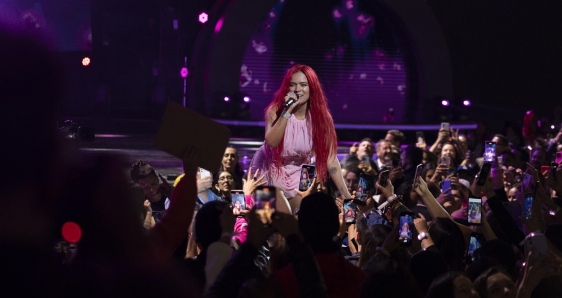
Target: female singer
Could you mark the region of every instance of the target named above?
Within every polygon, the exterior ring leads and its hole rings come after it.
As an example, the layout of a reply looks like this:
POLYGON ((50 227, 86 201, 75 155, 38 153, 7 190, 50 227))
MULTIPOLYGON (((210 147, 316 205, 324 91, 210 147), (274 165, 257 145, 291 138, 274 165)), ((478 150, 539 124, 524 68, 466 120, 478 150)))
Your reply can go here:
POLYGON ((327 106, 327 102, 317 75, 311 67, 304 65, 295 65, 286 74, 280 87, 274 95, 274 99, 266 109, 265 117, 266 121, 265 143, 257 154, 264 159, 262 164, 258 166, 263 168, 264 173, 269 184, 281 188, 288 199, 292 210, 298 208, 302 199, 302 194, 297 192, 301 176, 301 165, 310 163, 311 156, 315 156, 316 160, 317 178, 320 182, 325 182, 329 175, 335 183, 340 193, 344 198, 351 199, 351 195, 348 191, 343 179, 340 164, 336 156, 337 144, 337 138, 333 121, 327 106))

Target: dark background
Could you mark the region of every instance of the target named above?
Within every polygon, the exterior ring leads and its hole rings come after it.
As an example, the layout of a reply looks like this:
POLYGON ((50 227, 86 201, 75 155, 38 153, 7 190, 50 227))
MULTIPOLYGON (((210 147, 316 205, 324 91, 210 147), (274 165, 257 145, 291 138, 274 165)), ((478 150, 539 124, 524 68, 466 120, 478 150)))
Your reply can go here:
MULTIPOLYGON (((183 79, 178 75, 186 57, 189 65, 197 36, 203 25, 197 21, 197 15, 203 11, 209 12, 215 7, 228 1, 210 0, 174 1, 132 0, 114 1, 103 0, 19 1, 1 0, 0 4, 2 20, 17 23, 22 11, 34 7, 34 3, 40 2, 45 12, 59 11, 64 13, 44 14, 48 25, 56 24, 59 31, 46 30, 51 38, 66 34, 66 38, 54 38, 53 47, 57 50, 67 76, 67 91, 61 110, 61 118, 75 118, 87 123, 92 123, 104 130, 126 130, 122 124, 117 128, 112 126, 115 120, 133 121, 131 128, 154 129, 157 125, 138 125, 144 121, 158 121, 168 100, 180 102, 183 91, 183 79), (76 37, 79 27, 91 23, 92 35, 91 49, 76 37), (86 68, 80 64, 84 56, 92 57, 92 64, 86 68), (180 29, 174 30, 171 24, 174 19, 178 20, 180 29), (92 18, 83 22, 75 19, 88 15, 92 18), (77 42, 73 45, 68 42, 73 40, 77 42), (73 31, 67 27, 77 27, 73 31)), ((451 98, 454 107, 444 111, 436 98, 434 114, 428 113, 424 123, 437 123, 442 121, 439 116, 447 114, 452 122, 467 122, 484 121, 498 130, 507 119, 520 123, 526 110, 533 109, 540 115, 549 115, 555 112, 555 106, 562 104, 560 97, 562 89, 562 19, 562 2, 553 0, 537 2, 519 1, 458 1, 430 0, 426 3, 431 7, 440 25, 448 45, 453 69, 454 98, 451 98), (459 107, 465 97, 473 101, 469 109, 459 107)), ((309 19, 314 22, 314 16, 310 14, 309 19)), ((376 118, 371 122, 381 122, 376 118)))

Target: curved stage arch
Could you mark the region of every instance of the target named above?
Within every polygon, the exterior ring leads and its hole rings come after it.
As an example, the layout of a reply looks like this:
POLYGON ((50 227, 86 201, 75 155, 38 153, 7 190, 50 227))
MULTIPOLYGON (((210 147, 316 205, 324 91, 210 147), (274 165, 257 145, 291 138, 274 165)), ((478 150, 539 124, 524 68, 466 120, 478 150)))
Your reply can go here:
MULTIPOLYGON (((218 1, 211 13, 209 22, 202 27, 197 40, 196 50, 191 58, 190 71, 188 78, 188 105, 208 115, 221 103, 223 94, 234 94, 240 92, 240 70, 246 49, 256 28, 261 25, 262 20, 278 2, 278 0, 238 0, 234 2, 218 1)), ((424 116, 435 98, 442 97, 451 97, 453 93, 452 72, 447 45, 436 18, 428 5, 421 1, 395 0, 379 0, 377 1, 359 1, 364 7, 371 6, 373 10, 377 10, 387 24, 391 24, 393 28, 392 32, 403 52, 403 58, 406 65, 407 85, 406 100, 402 123, 418 123, 427 121, 424 116)))

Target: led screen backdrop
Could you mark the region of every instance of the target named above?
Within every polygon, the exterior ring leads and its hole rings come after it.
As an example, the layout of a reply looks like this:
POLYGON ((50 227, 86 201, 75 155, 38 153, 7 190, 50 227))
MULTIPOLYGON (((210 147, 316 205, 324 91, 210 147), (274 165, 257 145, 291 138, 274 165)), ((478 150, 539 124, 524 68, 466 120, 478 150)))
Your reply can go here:
POLYGON ((280 83, 285 72, 296 63, 311 65, 319 76, 324 88, 334 120, 341 123, 362 123, 401 122, 406 100, 406 71, 402 54, 392 34, 392 25, 385 24, 375 11, 368 11, 371 6, 362 6, 361 1, 345 0, 326 0, 310 1, 286 0, 278 3, 263 20, 260 26, 256 28, 245 53, 240 78, 240 90, 251 97, 251 118, 262 121, 264 110, 271 100, 280 83), (395 111, 393 116, 388 114, 391 108, 395 111))

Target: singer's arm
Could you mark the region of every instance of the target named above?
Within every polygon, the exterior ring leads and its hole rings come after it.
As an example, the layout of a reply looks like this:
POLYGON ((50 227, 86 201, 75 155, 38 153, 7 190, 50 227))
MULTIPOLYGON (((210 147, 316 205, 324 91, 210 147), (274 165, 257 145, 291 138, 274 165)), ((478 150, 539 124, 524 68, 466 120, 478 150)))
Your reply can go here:
MULTIPOLYGON (((283 137, 287 123, 288 119, 283 117, 284 111, 276 122, 275 121, 277 117, 277 111, 275 107, 273 107, 267 112, 265 142, 271 147, 277 147, 281 141, 283 137)), ((288 112, 292 111, 294 105, 289 108, 288 112)))

